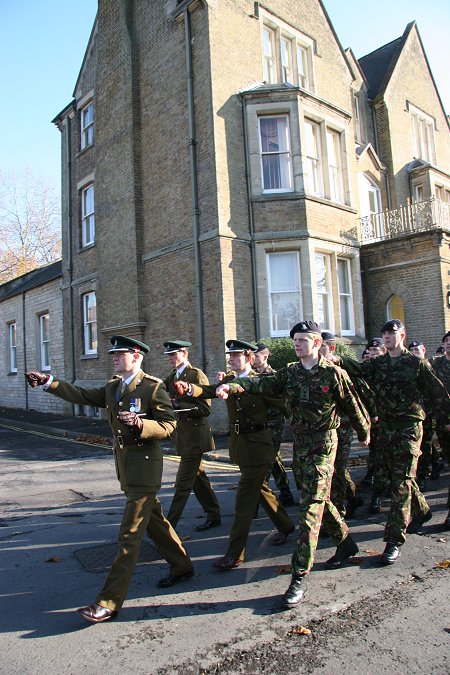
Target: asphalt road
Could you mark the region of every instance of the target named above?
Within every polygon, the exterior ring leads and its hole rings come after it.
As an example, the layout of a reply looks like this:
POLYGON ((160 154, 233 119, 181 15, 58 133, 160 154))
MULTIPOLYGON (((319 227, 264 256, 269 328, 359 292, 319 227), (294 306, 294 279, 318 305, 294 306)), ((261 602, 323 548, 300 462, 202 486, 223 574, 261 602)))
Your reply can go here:
MULTIPOLYGON (((321 540, 307 595, 299 609, 279 613, 277 603, 290 580, 282 571, 288 566, 294 542, 293 535, 283 547, 270 547, 271 522, 264 515, 254 521, 249 543, 247 562, 236 570, 219 573, 212 568, 211 561, 224 553, 233 516, 234 492, 239 476, 234 466, 210 462, 207 469, 223 509, 222 527, 200 534, 194 528, 203 518, 200 508, 192 495, 178 529, 195 564, 196 576, 188 582, 165 591, 154 588, 157 580, 167 572, 166 564, 156 558, 153 547, 146 542, 125 605, 116 620, 100 625, 85 624, 73 610, 93 601, 105 575, 105 566, 113 552, 123 505, 110 452, 103 448, 0 427, 0 526, 1 560, 0 673, 7 675, 124 674, 219 673, 274 674, 329 673, 350 674, 407 673, 448 674, 450 670, 450 569, 439 569, 435 564, 450 558, 449 534, 439 528, 446 514, 445 498, 449 477, 448 469, 426 494, 435 515, 420 535, 411 535, 396 566, 379 567, 377 553, 383 550, 382 535, 385 514, 367 517, 363 506, 360 517, 349 523, 361 551, 355 564, 336 571, 327 571, 322 564, 334 551, 328 540, 321 540), (300 634, 301 625, 311 631, 310 635, 300 634)), ((177 465, 176 458, 165 457, 164 485, 159 496, 165 508, 170 504, 177 465)), ((352 470, 356 479, 362 475, 364 466, 352 470)), ((289 510, 295 520, 296 507, 289 510)))

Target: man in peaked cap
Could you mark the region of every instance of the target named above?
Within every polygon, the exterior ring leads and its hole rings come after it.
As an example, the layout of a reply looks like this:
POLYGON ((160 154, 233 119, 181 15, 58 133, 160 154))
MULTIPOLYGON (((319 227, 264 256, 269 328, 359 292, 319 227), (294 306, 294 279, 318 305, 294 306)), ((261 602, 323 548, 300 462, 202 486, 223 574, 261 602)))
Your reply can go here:
MULTIPOLYGON (((273 464, 266 477, 268 484, 271 474, 280 493, 279 500, 285 507, 294 506, 295 502, 289 486, 289 481, 281 455, 280 446, 283 439, 285 423, 285 418, 282 412, 276 408, 268 408, 267 412, 268 418, 268 425, 272 434, 272 438, 276 454, 273 464)), ((268 362, 270 351, 266 344, 262 342, 256 342, 257 349, 254 353, 254 370, 261 376, 273 374, 275 371, 268 362)))
MULTIPOLYGON (((284 544, 289 534, 294 531, 294 525, 287 512, 267 484, 266 475, 273 463, 275 455, 271 432, 268 426, 267 408, 277 406, 284 409, 281 398, 244 395, 231 398, 227 402, 227 410, 230 423, 229 450, 231 462, 239 466, 241 473, 236 495, 234 523, 230 532, 227 553, 213 563, 216 568, 229 570, 238 567, 244 561, 246 544, 257 505, 261 504, 278 530, 272 538, 271 542, 274 546, 284 544)), ((222 382, 228 382, 238 375, 250 379, 257 375, 252 366, 256 344, 236 339, 226 341, 231 371, 224 376, 222 382)), ((216 397, 216 389, 218 385, 196 385, 180 381, 175 383, 175 387, 180 395, 192 396, 196 399, 216 397)))
POLYGON ((214 440, 207 419, 210 414, 211 400, 200 400, 193 403, 191 397, 178 398, 174 385, 177 380, 207 386, 210 382, 204 373, 190 364, 188 350, 192 346, 190 342, 178 340, 164 341, 165 353, 173 369, 164 382, 171 398, 177 419, 176 450, 181 459, 175 482, 175 492, 167 517, 172 526, 176 527, 192 490, 207 516, 204 523, 196 527, 199 532, 221 525, 220 509, 218 501, 202 463, 202 455, 215 449, 214 440))
POLYGON ((143 357, 150 349, 146 344, 134 338, 115 334, 111 339, 112 346, 108 353, 112 354, 115 376, 103 386, 96 388, 82 388, 38 371, 30 371, 25 375, 31 387, 42 386, 47 392, 72 403, 105 408, 114 437, 114 452, 117 475, 127 499, 119 533, 119 550, 102 589, 93 604, 79 609, 79 614, 86 620, 93 623, 100 623, 114 618, 124 602, 135 566, 138 560, 141 542, 146 532, 152 538, 160 553, 170 563, 170 574, 157 583, 160 588, 168 587, 194 575, 192 564, 176 533, 162 512, 157 493, 161 485, 163 461, 159 440, 169 438, 176 428, 175 415, 166 389, 161 380, 145 373, 141 368, 143 357))
POLYGON ((369 420, 367 414, 359 404, 352 384, 347 374, 318 354, 322 339, 319 325, 313 321, 303 321, 296 324, 290 332, 299 362, 290 364, 270 376, 259 378, 238 378, 217 388, 216 395, 228 400, 244 393, 282 396, 289 411, 294 439, 294 453, 293 470, 296 475, 296 482, 301 488, 299 507, 299 535, 292 559, 292 577, 291 582, 281 601, 282 608, 292 608, 299 604, 305 593, 307 576, 313 566, 320 528, 323 518, 325 526, 337 548, 335 553, 325 564, 331 569, 338 568, 358 551, 358 547, 349 534, 349 529, 330 500, 331 481, 337 446, 337 429, 340 421, 337 412, 337 404, 349 416, 363 446, 367 445, 369 438, 369 420))

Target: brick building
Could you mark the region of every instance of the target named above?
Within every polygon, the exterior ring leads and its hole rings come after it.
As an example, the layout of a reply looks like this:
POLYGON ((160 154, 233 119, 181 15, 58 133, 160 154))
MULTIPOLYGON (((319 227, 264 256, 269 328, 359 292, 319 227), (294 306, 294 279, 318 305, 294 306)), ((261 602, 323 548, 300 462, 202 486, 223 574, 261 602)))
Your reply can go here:
POLYGON ((65 373, 64 360, 61 283, 61 261, 59 261, 27 273, 0 286, 0 325, 4 326, 5 336, 1 374, 3 385, 0 391, 0 405, 25 409, 33 408, 48 412, 71 412, 71 406, 55 397, 50 397, 40 390, 31 390, 25 381, 24 372, 29 369, 37 369, 45 371, 56 370, 63 378, 65 373))
MULTIPOLYGON (((401 310, 416 336, 432 340, 450 327, 445 251, 448 229, 450 131, 415 24, 410 24, 402 37, 359 60, 343 49, 320 0, 152 0, 99 0, 98 12, 71 102, 54 120, 61 132, 62 160, 64 367, 67 379, 82 383, 101 383, 109 374, 108 340, 115 332, 133 335, 152 346, 144 367, 162 377, 167 371, 162 345, 167 338, 185 338, 193 342, 192 361, 211 376, 225 365, 224 342, 231 337, 250 339, 284 336, 299 318, 313 318, 359 349, 391 314, 401 310), (412 227, 401 209, 420 212, 412 227), (427 296, 419 289, 422 278, 427 285, 427 296), (439 220, 431 217, 438 206, 439 220)), ((222 405, 213 406, 216 428, 225 427, 222 405)))

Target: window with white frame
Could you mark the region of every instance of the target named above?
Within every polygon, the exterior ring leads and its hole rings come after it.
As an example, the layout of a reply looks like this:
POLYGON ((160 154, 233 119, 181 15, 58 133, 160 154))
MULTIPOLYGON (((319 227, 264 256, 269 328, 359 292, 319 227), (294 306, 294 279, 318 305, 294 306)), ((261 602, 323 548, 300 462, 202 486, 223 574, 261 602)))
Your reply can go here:
POLYGON ((8 341, 9 363, 9 373, 17 373, 17 326, 15 322, 11 322, 13 323, 8 324, 8 341))
POLYGON ((399 319, 405 325, 405 318, 404 303, 403 299, 399 296, 394 294, 389 299, 386 305, 386 318, 388 321, 392 319, 399 319))
POLYGON ((341 329, 341 335, 355 335, 354 313, 352 287, 351 262, 349 258, 337 258, 338 283, 339 305, 341 329))
POLYGON ((97 354, 97 330, 96 307, 96 292, 90 292, 82 295, 83 311, 83 330, 84 354, 97 354))
POLYGON ((263 76, 265 82, 274 83, 277 81, 277 68, 275 52, 276 52, 276 34, 274 29, 268 26, 263 26, 263 76))
POLYGON ((40 315, 39 320, 39 328, 40 350, 40 360, 41 370, 45 371, 50 369, 50 347, 49 314, 48 313, 40 315))
POLYGON ((408 105, 411 121, 413 148, 413 156, 431 163, 435 163, 435 153, 434 130, 435 124, 433 118, 410 104, 408 105))
POLYGON ((315 257, 316 277, 317 309, 317 319, 323 330, 334 331, 334 327, 332 307, 331 277, 330 264, 330 256, 325 254, 316 253, 315 257))
POLYGON ((262 30, 263 78, 266 83, 287 82, 313 92, 313 49, 314 43, 312 39, 296 30, 291 26, 260 8, 260 15, 263 21, 262 30))
POLYGON ((85 246, 94 243, 95 239, 95 224, 94 201, 94 185, 92 183, 81 191, 82 212, 82 245, 85 246))
POLYGON ((91 102, 81 109, 80 115, 81 135, 81 150, 93 144, 94 138, 94 108, 92 100, 91 102))
POLYGON ((341 203, 344 203, 343 188, 342 163, 341 134, 333 129, 327 128, 326 135, 328 163, 330 190, 330 200, 341 203))
POLYGON ((299 254, 297 250, 289 252, 267 253, 267 265, 269 300, 270 324, 270 335, 274 337, 288 335, 291 328, 303 316, 299 254))
POLYGON ((292 41, 289 37, 281 36, 281 55, 282 77, 283 82, 294 84, 294 76, 292 58, 292 41))
POLYGON ((306 168, 308 188, 310 194, 321 196, 324 194, 323 187, 322 164, 322 155, 320 133, 320 124, 311 120, 305 119, 304 127, 306 160, 306 168))
POLYGON ((259 127, 261 166, 263 192, 284 192, 293 190, 292 163, 291 158, 290 143, 289 122, 288 115, 281 115, 279 116, 262 116, 258 117, 259 127))

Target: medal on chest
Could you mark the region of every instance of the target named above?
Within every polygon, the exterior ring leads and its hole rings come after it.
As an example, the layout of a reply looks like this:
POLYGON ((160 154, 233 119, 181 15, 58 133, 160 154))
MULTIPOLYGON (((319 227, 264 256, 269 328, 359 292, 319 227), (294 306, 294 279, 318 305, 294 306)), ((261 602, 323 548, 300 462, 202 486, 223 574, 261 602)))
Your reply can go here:
POLYGON ((140 413, 141 409, 141 399, 139 398, 131 398, 130 400, 130 404, 129 408, 130 412, 140 413))

